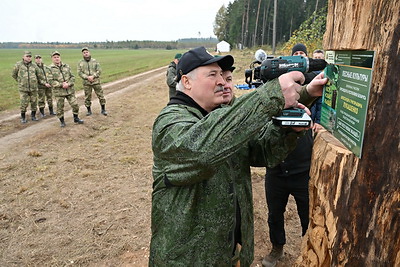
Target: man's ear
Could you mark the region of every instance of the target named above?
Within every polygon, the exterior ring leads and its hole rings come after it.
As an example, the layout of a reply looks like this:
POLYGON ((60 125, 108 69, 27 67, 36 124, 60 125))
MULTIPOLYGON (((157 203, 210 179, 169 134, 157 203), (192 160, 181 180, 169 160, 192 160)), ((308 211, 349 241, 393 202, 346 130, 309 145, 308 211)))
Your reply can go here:
POLYGON ((186 90, 190 90, 191 88, 191 82, 189 78, 185 75, 184 74, 181 78, 182 82, 182 84, 186 90))

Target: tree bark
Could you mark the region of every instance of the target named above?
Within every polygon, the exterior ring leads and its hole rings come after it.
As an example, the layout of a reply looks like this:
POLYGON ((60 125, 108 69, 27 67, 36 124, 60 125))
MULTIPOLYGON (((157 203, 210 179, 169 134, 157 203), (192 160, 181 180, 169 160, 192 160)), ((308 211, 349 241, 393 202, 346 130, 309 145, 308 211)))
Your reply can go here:
POLYGON ((400 0, 331 0, 328 7, 327 28, 324 37, 324 49, 329 50, 375 50, 375 57, 365 132, 362 159, 357 158, 329 133, 325 131, 318 134, 314 146, 310 185, 310 223, 308 231, 302 242, 302 251, 296 265, 301 266, 400 266, 400 131, 400 84, 399 80, 400 62, 400 0))

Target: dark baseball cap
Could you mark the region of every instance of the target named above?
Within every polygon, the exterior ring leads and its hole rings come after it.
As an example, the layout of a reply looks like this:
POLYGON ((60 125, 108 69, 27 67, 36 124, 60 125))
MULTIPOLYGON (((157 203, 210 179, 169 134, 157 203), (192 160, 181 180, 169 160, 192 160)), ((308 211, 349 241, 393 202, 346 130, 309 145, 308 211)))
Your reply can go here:
POLYGON ((215 57, 208 52, 204 47, 197 47, 183 54, 177 66, 177 77, 176 79, 178 83, 182 76, 197 68, 197 67, 209 65, 213 63, 217 63, 223 69, 228 69, 232 66, 234 62, 234 58, 230 55, 223 56, 219 57, 215 57))

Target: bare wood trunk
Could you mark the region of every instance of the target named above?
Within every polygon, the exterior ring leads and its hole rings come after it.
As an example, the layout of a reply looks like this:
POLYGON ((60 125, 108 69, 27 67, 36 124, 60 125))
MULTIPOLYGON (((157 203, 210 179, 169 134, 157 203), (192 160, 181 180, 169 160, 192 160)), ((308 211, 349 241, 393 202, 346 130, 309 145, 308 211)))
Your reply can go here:
POLYGON ((297 266, 400 266, 400 124, 400 84, 399 80, 400 62, 400 0, 330 0, 327 21, 327 28, 324 38, 324 49, 329 50, 356 50, 363 49, 375 51, 375 59, 367 118, 362 158, 358 159, 328 132, 323 132, 318 135, 314 147, 310 186, 310 227, 303 241, 301 255, 297 262, 297 266))

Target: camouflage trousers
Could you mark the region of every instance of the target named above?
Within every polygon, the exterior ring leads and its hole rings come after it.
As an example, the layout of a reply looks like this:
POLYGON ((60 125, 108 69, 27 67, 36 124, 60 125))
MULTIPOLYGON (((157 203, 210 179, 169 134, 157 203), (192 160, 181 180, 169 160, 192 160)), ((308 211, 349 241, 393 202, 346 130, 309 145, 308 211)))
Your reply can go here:
POLYGON ((66 98, 71 107, 74 115, 78 115, 79 113, 79 106, 76 99, 75 94, 68 94, 70 95, 60 96, 56 96, 57 109, 56 114, 58 118, 64 117, 64 106, 65 100, 66 98))
POLYGON ((53 107, 53 97, 52 90, 51 86, 50 88, 45 87, 47 88, 39 88, 38 91, 38 104, 39 108, 44 108, 45 106, 46 101, 48 105, 48 107, 53 107))
POLYGON ((31 111, 36 111, 37 109, 37 104, 38 100, 37 99, 38 91, 36 90, 34 91, 19 91, 20 95, 20 109, 21 113, 25 113, 30 103, 31 107, 31 111))
POLYGON ((90 107, 91 106, 92 98, 92 92, 93 90, 96 94, 99 100, 100 105, 105 105, 106 103, 106 102, 101 84, 95 84, 97 85, 84 85, 83 90, 84 88, 85 100, 85 105, 86 107, 90 107))

